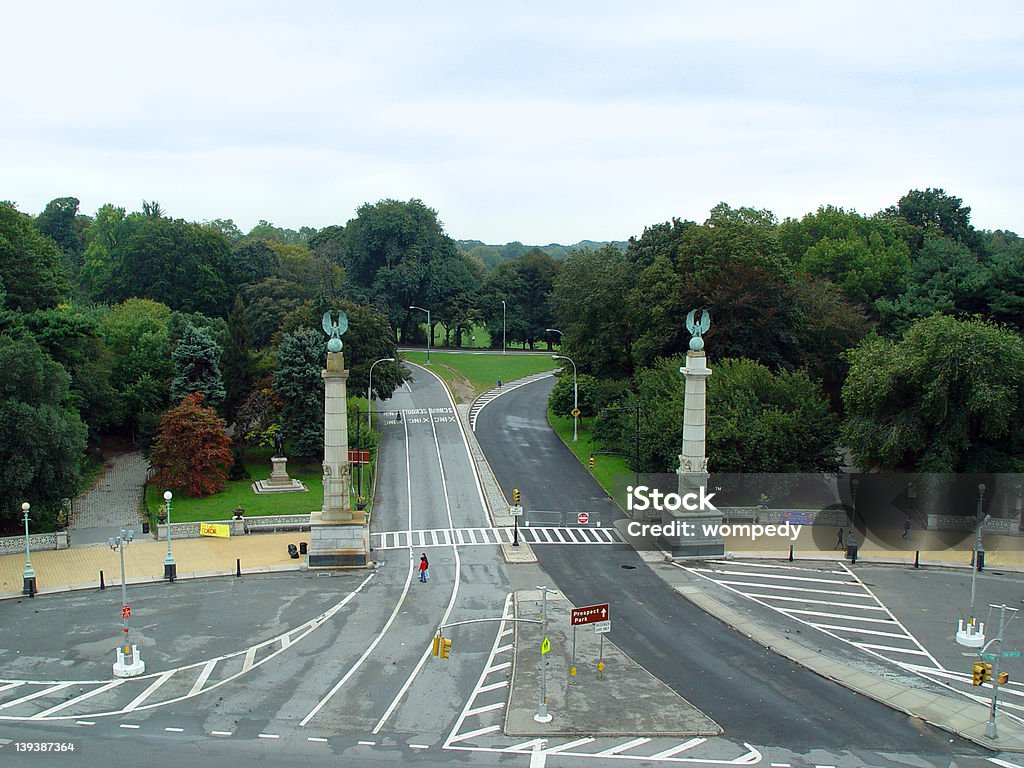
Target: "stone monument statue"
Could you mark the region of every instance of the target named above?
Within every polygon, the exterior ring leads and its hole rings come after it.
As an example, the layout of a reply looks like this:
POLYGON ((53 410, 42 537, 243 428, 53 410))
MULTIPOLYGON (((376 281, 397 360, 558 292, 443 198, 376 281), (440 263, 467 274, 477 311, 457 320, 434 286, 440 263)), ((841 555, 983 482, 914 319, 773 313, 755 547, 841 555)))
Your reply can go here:
MULTIPOLYGON (((699 498, 702 490, 712 493, 707 487, 709 478, 705 441, 706 433, 706 380, 712 374, 706 363, 703 335, 710 329, 710 314, 705 310, 691 310, 686 317, 686 328, 691 334, 686 366, 679 369, 685 379, 682 447, 677 471, 679 495, 694 494, 699 498)), ((673 530, 687 530, 689 534, 666 537, 664 543, 675 556, 682 557, 721 556, 724 552, 723 540, 717 531, 722 519, 721 513, 714 509, 700 509, 689 511, 682 509, 675 511, 665 510, 662 514, 662 524, 673 524, 673 530), (706 537, 704 525, 716 525, 716 535, 706 537)))
POLYGON ((284 431, 280 426, 273 435, 274 454, 271 459, 272 469, 270 478, 254 482, 251 487, 254 492, 258 494, 299 492, 304 492, 308 490, 302 481, 290 477, 286 470, 287 460, 284 454, 284 431))
POLYGON ((322 321, 322 328, 328 336, 326 368, 320 373, 325 383, 325 415, 323 477, 324 499, 322 509, 311 516, 311 539, 308 563, 310 567, 330 568, 349 567, 366 567, 370 564, 368 531, 365 514, 360 510, 353 510, 350 497, 351 481, 348 449, 346 383, 349 374, 344 365, 342 336, 348 328, 348 320, 344 311, 338 311, 338 319, 334 320, 331 312, 325 312, 322 321))

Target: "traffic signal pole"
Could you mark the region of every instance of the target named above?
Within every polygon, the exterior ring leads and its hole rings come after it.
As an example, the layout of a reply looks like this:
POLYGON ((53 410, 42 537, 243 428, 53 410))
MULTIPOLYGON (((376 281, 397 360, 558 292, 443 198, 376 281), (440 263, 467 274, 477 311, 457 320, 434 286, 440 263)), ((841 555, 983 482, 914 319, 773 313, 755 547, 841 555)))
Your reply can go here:
POLYGON ((1007 624, 1006 615, 1007 609, 1017 614, 1017 609, 1008 608, 1005 604, 998 606, 990 606, 1000 608, 1000 623, 998 633, 992 642, 997 644, 998 652, 994 654, 994 659, 992 679, 992 694, 989 712, 989 719, 986 725, 986 736, 993 739, 998 739, 998 733, 996 721, 996 717, 998 702, 998 692, 1000 685, 1000 676, 1001 646, 1004 630, 1007 624))

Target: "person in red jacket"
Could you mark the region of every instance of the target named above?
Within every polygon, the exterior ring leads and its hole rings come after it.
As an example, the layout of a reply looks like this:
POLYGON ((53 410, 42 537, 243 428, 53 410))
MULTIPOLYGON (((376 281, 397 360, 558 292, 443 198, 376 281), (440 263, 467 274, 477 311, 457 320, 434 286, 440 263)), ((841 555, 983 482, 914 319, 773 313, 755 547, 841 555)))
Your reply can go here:
POLYGON ((429 577, 428 571, 429 563, 426 554, 422 553, 419 565, 419 580, 425 583, 429 577))

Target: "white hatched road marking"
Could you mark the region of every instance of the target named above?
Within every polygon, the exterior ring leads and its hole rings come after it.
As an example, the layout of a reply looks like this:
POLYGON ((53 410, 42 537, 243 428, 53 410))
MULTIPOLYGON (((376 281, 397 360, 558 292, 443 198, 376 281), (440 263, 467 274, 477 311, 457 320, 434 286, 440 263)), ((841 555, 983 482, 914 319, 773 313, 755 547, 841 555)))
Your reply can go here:
POLYGON ((857 576, 842 564, 840 573, 830 570, 824 573, 828 576, 839 576, 842 580, 806 575, 794 576, 785 572, 791 570, 805 574, 815 573, 806 568, 775 565, 772 569, 742 570, 747 564, 735 561, 711 561, 710 567, 696 569, 679 566, 707 580, 718 584, 759 604, 871 654, 892 662, 898 659, 886 657, 887 653, 922 656, 931 661, 933 670, 942 670, 942 666, 898 620, 857 576), (847 587, 841 592, 846 596, 866 600, 864 605, 846 602, 829 604, 833 611, 828 612, 799 609, 788 604, 800 601, 794 594, 819 594, 825 591, 814 587, 835 584, 847 587), (864 636, 885 637, 908 644, 910 648, 897 645, 883 645, 859 641, 864 636), (897 631, 887 631, 859 626, 845 626, 833 622, 837 619, 855 624, 873 624, 897 631), (719 574, 757 579, 755 582, 718 578, 719 574), (776 589, 791 593, 777 598, 769 592, 776 589), (777 580, 785 580, 785 584, 771 583, 777 580), (851 591, 848 587, 856 587, 858 591, 851 591))
POLYGON ((0 720, 79 720, 84 716, 98 717, 120 715, 128 712, 150 709, 182 701, 235 680, 247 671, 258 667, 282 653, 288 647, 280 641, 282 637, 289 636, 288 646, 293 645, 327 622, 353 599, 376 574, 371 573, 340 601, 319 615, 299 626, 288 630, 281 635, 253 646, 208 660, 165 671, 122 680, 29 681, 0 680, 0 692, 26 686, 35 688, 34 692, 0 704, 0 712, 22 705, 70 687, 96 686, 96 688, 55 706, 37 712, 21 715, 0 714, 0 720), (60 715, 60 711, 118 686, 131 697, 126 705, 106 711, 60 715), (166 700, 149 703, 142 703, 175 674, 192 674, 202 667, 199 678, 188 694, 176 696, 166 700), (203 687, 211 672, 218 662, 241 656, 246 659, 243 669, 215 682, 207 687, 203 687), (256 650, 266 647, 276 647, 272 651, 255 660, 256 650))
POLYGON ((552 371, 523 377, 512 382, 507 382, 501 387, 496 387, 480 395, 470 406, 469 415, 470 429, 475 432, 477 418, 481 410, 496 398, 534 381, 550 377, 555 374, 552 371))
MULTIPOLYGON (((810 573, 815 571, 804 567, 734 561, 710 561, 712 566, 692 567, 681 564, 675 565, 802 624, 815 629, 874 657, 891 663, 973 701, 987 703, 991 695, 987 691, 981 695, 970 685, 970 673, 945 669, 858 577, 843 564, 838 564, 842 571, 826 570, 821 573, 844 576, 854 581, 843 584, 859 587, 860 591, 837 593, 871 602, 863 604, 832 602, 827 604, 838 611, 848 607, 851 613, 833 614, 800 610, 779 603, 799 603, 801 598, 771 594, 766 590, 777 590, 800 594, 838 594, 834 591, 767 583, 769 579, 779 578, 776 572, 789 570, 810 573), (849 622, 869 622, 900 630, 901 633, 867 629, 859 626, 847 626, 811 620, 805 616, 824 618, 834 617, 849 622), (864 642, 858 638, 866 635, 891 638, 893 642, 888 644, 864 642), (756 582, 717 578, 724 573, 762 579, 756 582), (882 612, 886 619, 854 614, 864 611, 882 612), (741 567, 750 567, 752 571, 736 571, 741 567), (914 656, 921 662, 915 663, 914 656), (907 645, 895 644, 901 641, 907 645)), ((1007 711, 1012 709, 1024 715, 1024 684, 1013 681, 999 689, 1007 698, 1003 706, 1009 716, 1024 723, 1024 718, 1007 711)), ((835 583, 833 579, 821 579, 821 582, 835 583)))

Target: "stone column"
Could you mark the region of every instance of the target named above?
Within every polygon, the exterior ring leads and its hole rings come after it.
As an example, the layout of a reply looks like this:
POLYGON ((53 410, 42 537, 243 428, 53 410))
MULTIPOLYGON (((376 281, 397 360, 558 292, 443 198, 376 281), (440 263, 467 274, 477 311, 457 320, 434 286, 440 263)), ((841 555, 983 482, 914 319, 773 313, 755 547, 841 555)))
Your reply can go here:
POLYGON ((346 384, 349 372, 344 368, 343 354, 339 351, 328 351, 327 366, 321 375, 325 383, 325 436, 323 471, 324 500, 322 510, 311 515, 311 537, 308 564, 310 568, 351 568, 366 567, 370 564, 369 535, 364 512, 352 510, 350 494, 350 467, 348 458, 347 409, 346 384))
POLYGON ((348 372, 344 367, 344 355, 339 352, 329 352, 327 356, 327 367, 321 374, 325 384, 325 416, 323 478, 324 498, 322 513, 322 522, 353 522, 350 495, 350 471, 348 458, 347 409, 347 384, 348 372))
MULTIPOLYGON (((691 350, 687 354, 687 366, 680 369, 685 379, 682 449, 677 470, 679 495, 684 498, 689 494, 695 494, 690 498, 700 498, 702 487, 706 494, 714 492, 708 486, 709 477, 705 438, 706 422, 706 381, 712 372, 707 366, 704 350, 691 350)), ((662 525, 672 524, 679 534, 665 537, 663 542, 674 556, 681 557, 721 556, 725 553, 721 535, 705 536, 704 525, 721 525, 722 517, 719 512, 711 510, 663 510, 662 525)))

